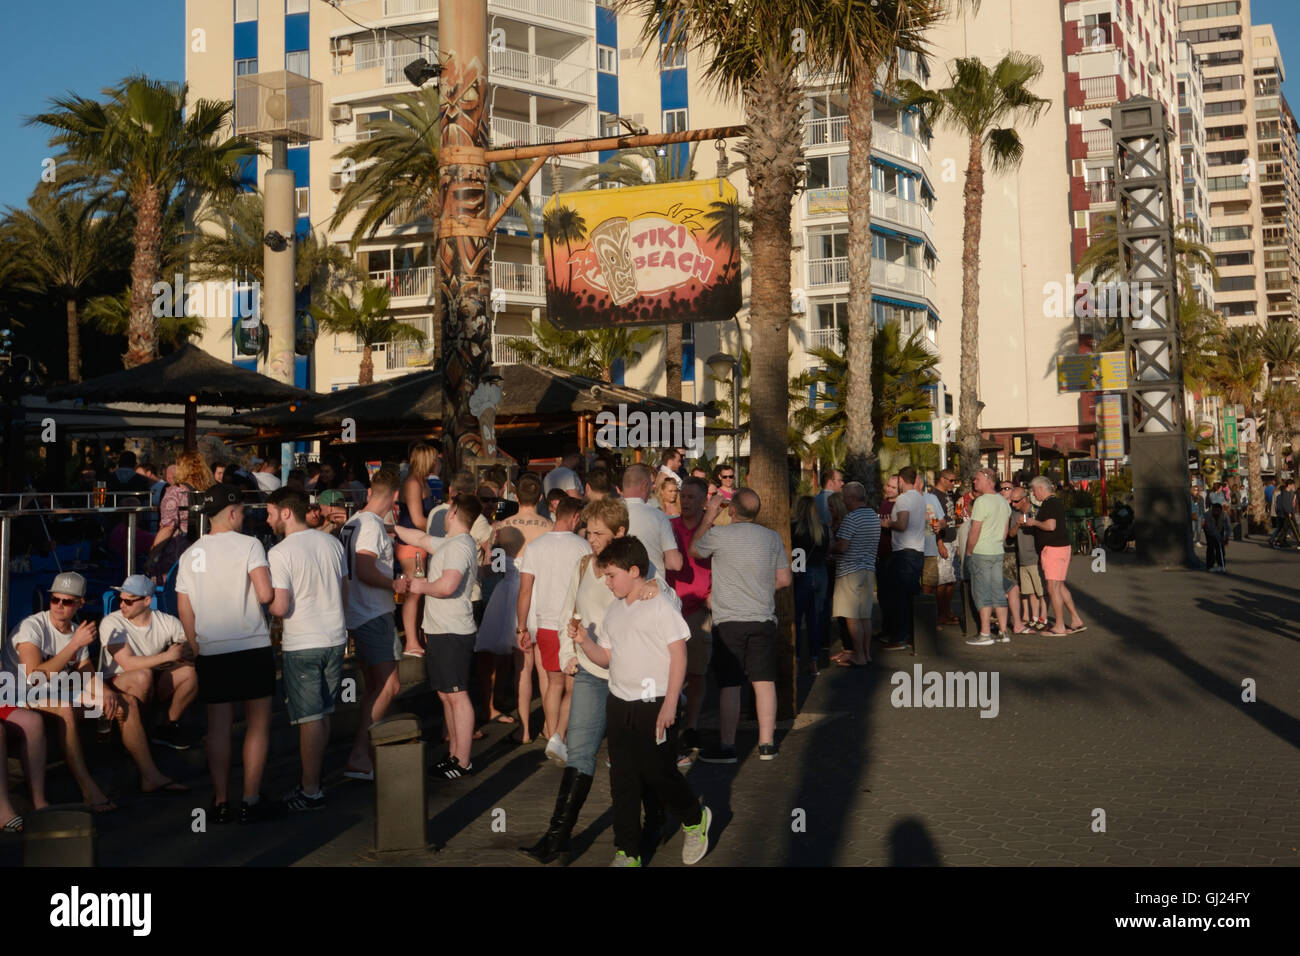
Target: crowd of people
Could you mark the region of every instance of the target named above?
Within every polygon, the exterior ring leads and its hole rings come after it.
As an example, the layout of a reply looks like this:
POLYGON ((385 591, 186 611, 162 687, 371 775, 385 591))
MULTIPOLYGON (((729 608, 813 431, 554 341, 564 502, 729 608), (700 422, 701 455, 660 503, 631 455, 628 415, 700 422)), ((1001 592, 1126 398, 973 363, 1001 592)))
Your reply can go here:
MULTIPOLYGON (((639 866, 672 814, 685 831, 684 862, 704 858, 712 816, 682 776, 696 761, 735 765, 743 689, 752 689, 759 761, 775 760, 779 655, 776 594, 793 586, 799 663, 805 671, 870 665, 873 647, 892 652, 911 646, 915 596, 934 595, 941 627, 956 624, 963 600, 980 625, 970 644, 986 647, 1034 631, 1063 637, 1086 629, 1065 584, 1071 551, 1064 503, 1045 476, 1019 483, 982 468, 965 494, 952 469, 942 469, 931 484, 911 465, 887 477, 881 499, 832 470, 817 493, 793 501, 790 546, 758 520, 764 504, 730 465, 689 469, 682 449, 669 450, 658 463, 612 468, 569 449, 548 472, 455 472, 443 488, 438 450, 417 443, 404 462, 359 475, 336 462, 293 473, 281 485, 277 462, 254 460, 245 469, 187 452, 159 480, 124 454, 114 483, 157 501, 157 519, 140 574, 129 568, 113 611, 96 624, 75 622, 88 597, 86 580, 73 571, 54 578, 48 607, 23 620, 4 644, 4 668, 14 673, 78 671, 104 678, 97 699, 47 700, 42 706, 62 735, 69 769, 95 812, 116 810, 87 769, 77 731, 77 712, 95 703, 118 725, 146 792, 189 789, 158 770, 150 746, 195 747, 184 716, 196 700, 206 707, 205 744, 216 822, 253 822, 272 812, 261 788, 277 692, 299 734, 300 781, 278 804, 292 813, 325 807, 322 773, 350 643, 361 682, 360 723, 342 771, 350 780, 374 780, 369 725, 385 717, 399 691, 399 661, 419 657, 442 710, 446 752, 430 772, 449 781, 475 774, 474 745, 488 722, 515 724, 518 744, 544 743, 546 756, 564 767, 551 825, 524 853, 543 862, 572 858, 571 834, 590 791, 601 741, 608 744, 617 866, 639 866), (717 739, 703 740, 699 730, 710 674, 717 690, 717 739), (245 716, 240 785, 234 788, 232 733, 237 703, 245 716), (176 616, 155 607, 158 585, 174 573, 176 616), (532 722, 534 687, 541 700, 541 733, 532 722)), ((34 806, 44 806, 44 724, 28 709, 0 713, 23 758, 34 806)), ((1 826, 23 826, 12 806, 0 805, 1 826)))

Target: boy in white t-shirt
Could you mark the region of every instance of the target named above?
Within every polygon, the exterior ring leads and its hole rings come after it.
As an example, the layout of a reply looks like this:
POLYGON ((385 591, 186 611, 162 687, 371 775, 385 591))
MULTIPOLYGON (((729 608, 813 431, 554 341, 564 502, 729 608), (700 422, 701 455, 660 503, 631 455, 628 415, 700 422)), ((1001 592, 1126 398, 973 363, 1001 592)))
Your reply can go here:
POLYGON ((545 755, 563 765, 568 760, 564 740, 568 713, 566 689, 572 692, 572 678, 561 675, 560 656, 560 632, 568 627, 563 619, 565 598, 575 570, 583 556, 591 554, 591 546, 575 533, 583 506, 581 500, 565 496, 556 502, 553 529, 532 542, 521 559, 516 636, 520 650, 525 654, 533 653, 539 670, 547 673, 548 679, 543 688, 544 736, 549 737, 545 755))
POLYGON ((243 799, 238 816, 240 823, 253 822, 264 817, 266 805, 260 794, 261 777, 268 757, 272 701, 276 683, 275 660, 263 606, 273 599, 271 577, 264 548, 256 538, 242 534, 244 510, 238 487, 217 483, 205 493, 202 508, 211 523, 209 531, 180 556, 176 584, 178 614, 195 657, 200 699, 208 706, 206 749, 214 791, 214 821, 223 824, 235 818, 229 804, 234 703, 243 702, 246 727, 243 745, 243 799))
POLYGON ((311 529, 306 523, 308 501, 305 493, 282 487, 268 496, 267 518, 273 532, 285 538, 268 553, 274 596, 269 613, 283 619, 282 650, 282 672, 290 723, 299 727, 302 774, 300 785, 285 797, 285 804, 290 811, 322 810, 326 802, 320 786, 321 770, 330 732, 330 715, 334 712, 342 679, 343 658, 347 639, 343 606, 344 551, 340 542, 326 532, 311 529))
POLYGON ((686 645, 691 631, 680 613, 663 594, 647 600, 639 600, 650 562, 643 543, 631 536, 612 540, 596 560, 607 585, 616 598, 601 622, 598 645, 583 641, 582 648, 594 665, 609 668, 609 696, 606 703, 608 752, 610 757, 616 853, 612 866, 640 867, 642 793, 648 790, 681 821, 685 836, 682 859, 685 864, 697 863, 707 852, 711 812, 700 804, 677 768, 676 709, 686 670, 686 645))

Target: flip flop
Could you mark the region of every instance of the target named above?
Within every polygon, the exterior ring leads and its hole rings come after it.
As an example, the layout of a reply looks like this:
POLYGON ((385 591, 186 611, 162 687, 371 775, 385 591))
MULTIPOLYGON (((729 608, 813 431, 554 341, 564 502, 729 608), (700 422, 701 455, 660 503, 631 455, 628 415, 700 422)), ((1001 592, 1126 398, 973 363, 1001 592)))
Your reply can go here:
POLYGON ((1081 625, 1068 629, 1067 634, 1075 634, 1087 630, 1087 625, 1081 625))
POLYGON ((423 658, 426 653, 422 650, 403 650, 403 657, 416 658, 423 658))
POLYGON ((516 723, 515 718, 507 714, 501 713, 490 719, 490 722, 511 725, 516 723))
POLYGON ((166 794, 177 794, 190 792, 191 788, 175 781, 168 781, 167 783, 153 790, 147 791, 142 791, 145 795, 166 794))
POLYGON ((373 782, 375 778, 374 771, 345 770, 342 775, 348 779, 370 782, 373 782))
POLYGON ((872 661, 868 661, 864 663, 856 663, 847 658, 835 661, 836 666, 844 668, 865 668, 869 666, 872 661))
POLYGON ((16 815, 3 825, 0 829, 6 832, 23 832, 24 822, 22 815, 16 815))
POLYGON ((104 814, 116 812, 120 809, 111 799, 107 799, 100 803, 89 805, 92 812, 96 814, 104 814))

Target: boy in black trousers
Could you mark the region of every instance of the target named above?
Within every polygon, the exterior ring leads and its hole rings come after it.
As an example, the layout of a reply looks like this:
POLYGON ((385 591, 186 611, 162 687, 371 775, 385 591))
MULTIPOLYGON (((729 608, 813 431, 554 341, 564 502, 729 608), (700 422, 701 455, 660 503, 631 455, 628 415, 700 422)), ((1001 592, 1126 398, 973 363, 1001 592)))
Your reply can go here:
POLYGON ((695 864, 707 854, 711 811, 701 806, 677 768, 676 709, 686 671, 686 641, 691 633, 683 617, 662 594, 648 600, 639 599, 649 562, 645 547, 636 537, 615 538, 598 557, 598 568, 615 598, 601 624, 599 646, 585 641, 584 650, 595 665, 609 668, 609 694, 606 711, 617 854, 611 866, 640 867, 642 794, 647 790, 682 822, 685 837, 682 858, 685 864, 695 864))

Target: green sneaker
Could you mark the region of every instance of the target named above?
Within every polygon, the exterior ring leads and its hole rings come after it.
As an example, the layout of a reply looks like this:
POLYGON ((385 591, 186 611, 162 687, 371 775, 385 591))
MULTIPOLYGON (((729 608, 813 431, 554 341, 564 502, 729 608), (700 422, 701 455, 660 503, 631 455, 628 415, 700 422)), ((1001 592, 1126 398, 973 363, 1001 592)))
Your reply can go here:
POLYGON ((712 818, 711 811, 704 806, 700 822, 694 826, 687 826, 683 825, 684 839, 682 858, 683 863, 689 865, 699 862, 708 852, 708 833, 712 818))
POLYGON ((641 867, 641 862, 639 857, 631 856, 627 855, 625 851, 619 850, 610 865, 612 867, 641 867))

